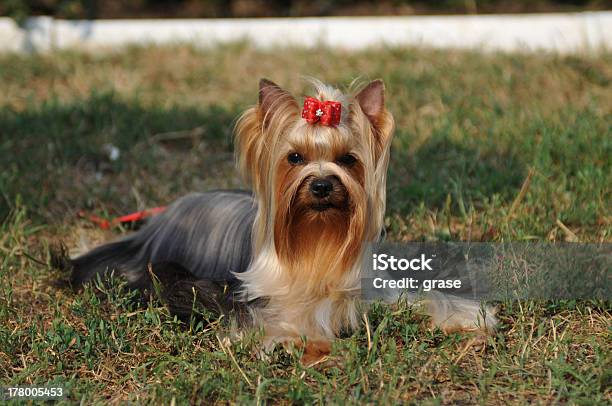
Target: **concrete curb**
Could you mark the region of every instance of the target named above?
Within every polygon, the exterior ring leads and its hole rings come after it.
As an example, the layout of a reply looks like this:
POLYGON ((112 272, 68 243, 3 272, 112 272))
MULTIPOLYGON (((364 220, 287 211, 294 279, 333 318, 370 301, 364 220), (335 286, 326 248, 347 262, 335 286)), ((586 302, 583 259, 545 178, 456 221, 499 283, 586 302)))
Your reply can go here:
POLYGON ((110 20, 61 20, 48 17, 31 17, 21 28, 10 18, 0 17, 0 52, 43 52, 56 49, 78 49, 89 50, 114 49, 129 45, 188 43, 204 47, 220 43, 247 40, 260 47, 289 46, 311 47, 321 45, 351 49, 358 49, 375 46, 413 46, 523 52, 546 51, 565 53, 599 52, 612 49, 612 11, 560 14, 429 16, 375 17, 285 18, 262 19, 110 20))

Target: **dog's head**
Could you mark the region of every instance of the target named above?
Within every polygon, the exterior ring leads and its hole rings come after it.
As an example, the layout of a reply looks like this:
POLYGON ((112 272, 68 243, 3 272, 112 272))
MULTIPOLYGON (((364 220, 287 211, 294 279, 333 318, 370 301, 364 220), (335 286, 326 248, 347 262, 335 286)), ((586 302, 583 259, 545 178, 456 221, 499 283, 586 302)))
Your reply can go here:
POLYGON ((373 81, 352 94, 347 95, 332 87, 313 80, 316 98, 307 98, 303 106, 288 92, 270 81, 262 79, 259 86, 259 104, 243 114, 237 125, 237 155, 240 169, 255 191, 259 205, 256 223, 256 249, 263 246, 269 237, 281 261, 312 256, 333 255, 345 262, 354 259, 363 242, 377 238, 381 230, 384 212, 386 171, 393 124, 392 115, 385 109, 383 81, 373 81), (325 254, 321 250, 318 241, 324 241, 331 250, 325 254))

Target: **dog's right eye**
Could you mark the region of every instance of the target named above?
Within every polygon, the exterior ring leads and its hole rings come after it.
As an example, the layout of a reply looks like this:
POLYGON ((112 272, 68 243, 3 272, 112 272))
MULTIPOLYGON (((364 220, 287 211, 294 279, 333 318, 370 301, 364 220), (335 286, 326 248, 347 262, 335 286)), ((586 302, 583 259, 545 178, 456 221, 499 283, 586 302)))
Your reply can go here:
POLYGON ((289 154, 287 159, 290 164, 292 165, 296 165, 300 164, 304 162, 304 158, 298 153, 294 153, 296 152, 289 154))
POLYGON ((358 160, 351 154, 347 154, 342 156, 336 161, 339 163, 346 166, 351 166, 358 160))

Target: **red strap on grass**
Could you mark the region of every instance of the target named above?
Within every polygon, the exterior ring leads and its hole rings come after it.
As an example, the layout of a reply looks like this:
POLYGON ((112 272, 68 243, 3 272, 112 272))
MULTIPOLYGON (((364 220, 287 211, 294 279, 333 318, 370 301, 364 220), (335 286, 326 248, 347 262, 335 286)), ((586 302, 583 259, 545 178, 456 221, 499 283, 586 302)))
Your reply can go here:
POLYGON ((167 206, 161 206, 125 215, 109 220, 92 214, 88 214, 83 211, 78 212, 79 217, 87 219, 98 226, 103 229, 109 229, 114 226, 121 224, 127 224, 136 222, 161 213, 166 210, 167 206))

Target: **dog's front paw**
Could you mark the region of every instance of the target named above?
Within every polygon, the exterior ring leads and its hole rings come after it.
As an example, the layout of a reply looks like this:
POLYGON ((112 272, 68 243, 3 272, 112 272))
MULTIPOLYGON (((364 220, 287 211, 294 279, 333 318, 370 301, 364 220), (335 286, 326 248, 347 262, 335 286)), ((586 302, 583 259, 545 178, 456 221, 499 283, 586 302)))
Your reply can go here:
POLYGON ((326 359, 331 352, 331 341, 325 338, 316 338, 289 336, 277 337, 268 337, 264 342, 264 346, 269 352, 277 344, 281 344, 287 352, 292 353, 296 350, 302 351, 302 353, 300 360, 303 365, 308 366, 312 366, 326 359))
POLYGON ((326 340, 308 340, 304 345, 304 350, 301 359, 302 364, 306 366, 311 366, 320 362, 326 359, 331 352, 331 342, 326 340))

